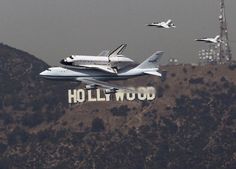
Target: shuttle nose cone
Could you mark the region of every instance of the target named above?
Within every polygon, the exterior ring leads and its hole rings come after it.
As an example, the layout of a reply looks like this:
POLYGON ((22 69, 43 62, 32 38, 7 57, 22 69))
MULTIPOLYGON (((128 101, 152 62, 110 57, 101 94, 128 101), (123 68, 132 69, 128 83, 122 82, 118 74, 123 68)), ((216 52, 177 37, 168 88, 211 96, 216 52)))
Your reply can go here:
POLYGON ((66 59, 62 59, 60 62, 61 64, 66 65, 72 65, 72 62, 68 62, 64 60, 66 59))
POLYGON ((64 65, 66 64, 66 63, 64 59, 63 59, 59 62, 64 65))

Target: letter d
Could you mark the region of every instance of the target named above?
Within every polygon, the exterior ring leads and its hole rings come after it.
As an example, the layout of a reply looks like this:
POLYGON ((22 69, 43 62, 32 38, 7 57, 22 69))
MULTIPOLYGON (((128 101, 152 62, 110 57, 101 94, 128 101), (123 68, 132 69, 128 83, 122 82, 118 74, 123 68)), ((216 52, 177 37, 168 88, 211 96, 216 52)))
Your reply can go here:
POLYGON ((147 87, 147 100, 150 101, 154 100, 156 97, 156 89, 153 87, 147 87))

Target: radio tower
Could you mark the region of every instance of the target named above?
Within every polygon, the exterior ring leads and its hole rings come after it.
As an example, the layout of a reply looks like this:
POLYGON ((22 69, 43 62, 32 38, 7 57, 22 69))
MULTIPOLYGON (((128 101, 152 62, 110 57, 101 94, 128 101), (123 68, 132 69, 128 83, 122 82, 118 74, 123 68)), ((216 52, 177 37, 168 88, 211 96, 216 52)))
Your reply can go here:
POLYGON ((220 14, 219 18, 220 24, 220 39, 221 41, 219 45, 219 59, 220 63, 230 63, 232 58, 232 55, 230 47, 228 34, 227 23, 225 11, 225 4, 224 0, 220 0, 220 14))

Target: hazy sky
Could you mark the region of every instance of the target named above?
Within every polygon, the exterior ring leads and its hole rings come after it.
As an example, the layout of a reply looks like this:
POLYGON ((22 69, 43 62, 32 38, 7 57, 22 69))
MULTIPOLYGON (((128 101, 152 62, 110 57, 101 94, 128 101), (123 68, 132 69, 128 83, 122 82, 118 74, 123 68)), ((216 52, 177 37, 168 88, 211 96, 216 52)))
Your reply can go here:
MULTIPOLYGON (((95 55, 104 49, 112 49, 123 43, 127 43, 128 47, 124 53, 126 55, 137 61, 143 60, 157 50, 166 51, 162 61, 164 63, 171 57, 176 57, 183 62, 198 62, 198 51, 208 46, 195 42, 193 39, 206 36, 213 37, 219 33, 219 24, 218 20, 219 10, 219 0, 0 0, 0 42, 1 42, 26 51, 42 59, 52 65, 57 65, 61 59, 72 54, 88 54, 95 55), (170 30, 157 29, 144 26, 153 21, 165 20, 171 18, 178 28, 170 30)), ((229 33, 231 41, 235 41, 231 45, 234 55, 236 44, 236 22, 234 18, 236 14, 236 0, 226 0, 227 12, 227 17, 229 24, 229 33)))

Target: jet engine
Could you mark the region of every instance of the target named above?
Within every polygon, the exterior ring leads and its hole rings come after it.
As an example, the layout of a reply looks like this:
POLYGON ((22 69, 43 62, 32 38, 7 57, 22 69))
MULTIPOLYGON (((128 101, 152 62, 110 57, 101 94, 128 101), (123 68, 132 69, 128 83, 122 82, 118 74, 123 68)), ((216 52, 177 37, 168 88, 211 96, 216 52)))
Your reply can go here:
POLYGON ((97 86, 95 85, 87 85, 85 86, 86 90, 93 90, 97 89, 97 86))
POLYGON ((116 93, 117 89, 113 88, 109 89, 105 89, 104 92, 106 94, 111 94, 116 93))

